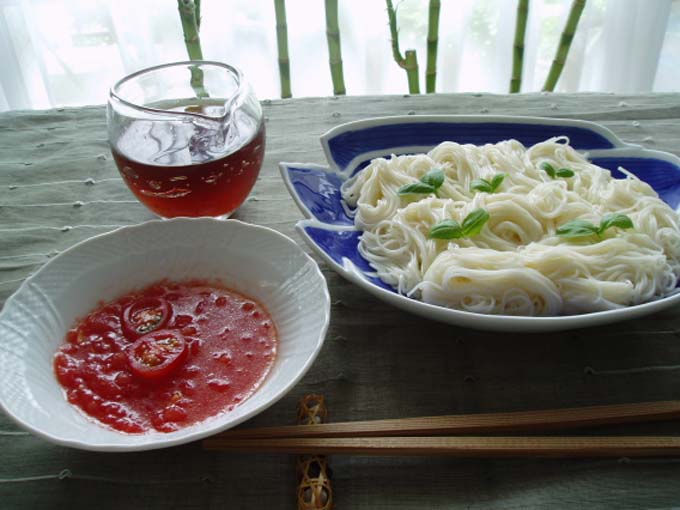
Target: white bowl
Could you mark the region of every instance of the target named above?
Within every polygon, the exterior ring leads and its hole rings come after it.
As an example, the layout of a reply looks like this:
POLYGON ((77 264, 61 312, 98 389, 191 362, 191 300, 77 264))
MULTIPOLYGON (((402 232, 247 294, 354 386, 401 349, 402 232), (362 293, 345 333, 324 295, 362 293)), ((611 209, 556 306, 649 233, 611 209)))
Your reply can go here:
POLYGON ((231 220, 177 218, 172 220, 157 220, 119 229, 81 242, 57 256, 24 282, 14 295, 9 298, 0 314, 0 404, 3 410, 21 426, 47 440, 64 446, 97 451, 129 451, 155 449, 194 441, 237 425, 273 404, 295 385, 310 367, 322 346, 329 321, 330 301, 326 282, 315 262, 291 239, 271 229, 231 220), (279 333, 279 351, 272 370, 258 390, 234 410, 171 433, 124 434, 99 424, 68 403, 54 375, 53 357, 68 328, 101 300, 106 301, 164 278, 172 279, 220 279, 230 288, 259 300, 271 314, 279 333))

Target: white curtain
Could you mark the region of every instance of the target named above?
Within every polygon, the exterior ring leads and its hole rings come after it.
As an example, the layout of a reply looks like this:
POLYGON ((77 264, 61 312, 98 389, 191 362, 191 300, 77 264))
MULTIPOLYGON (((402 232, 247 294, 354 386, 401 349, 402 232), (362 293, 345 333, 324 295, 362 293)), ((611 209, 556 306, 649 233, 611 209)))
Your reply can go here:
MULTIPOLYGON (((125 74, 160 63, 187 59, 175 0, 0 0, 0 110, 105 103, 110 85, 125 74)), ((680 90, 680 66, 676 65, 680 46, 680 0, 588 0, 556 91, 595 91, 627 93, 680 90)), ((442 0, 438 62, 437 92, 507 92, 509 86, 517 0, 442 0)), ((280 97, 273 0, 203 0, 201 35, 204 58, 228 62, 242 68, 261 99, 280 97)), ((384 0, 339 0, 342 48, 347 94, 400 94, 408 91, 405 73, 393 62, 384 0)), ((292 87, 294 97, 332 95, 325 31, 324 1, 318 0, 286 0, 292 87)), ((541 90, 556 49, 572 0, 530 0, 522 92, 541 90)), ((397 0, 401 50, 416 48, 420 67, 421 89, 424 93, 428 0, 397 0)))

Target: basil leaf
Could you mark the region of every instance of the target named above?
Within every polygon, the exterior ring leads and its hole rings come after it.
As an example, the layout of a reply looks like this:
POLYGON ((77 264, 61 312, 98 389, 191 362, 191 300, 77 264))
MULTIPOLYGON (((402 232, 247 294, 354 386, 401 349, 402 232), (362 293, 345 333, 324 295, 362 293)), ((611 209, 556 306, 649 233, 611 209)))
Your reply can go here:
POLYGON ((425 174, 420 180, 420 182, 401 186, 398 191, 398 195, 413 194, 426 194, 435 193, 445 181, 445 175, 443 171, 439 169, 432 169, 425 174))
POLYGON ((470 186, 471 190, 476 190, 482 192, 490 193, 494 193, 498 188, 505 178, 505 174, 501 173, 495 175, 490 181, 486 179, 477 179, 473 180, 470 186))
POLYGON ((562 168, 556 171, 556 175, 559 177, 567 178, 572 177, 576 174, 570 169, 566 168, 562 168))
POLYGON ((585 220, 578 219, 569 222, 561 226, 556 230, 556 234, 561 237, 570 238, 587 237, 595 234, 599 234, 599 228, 595 225, 585 220))
POLYGON ((435 225, 430 229, 428 237, 435 239, 448 239, 459 238, 463 236, 463 232, 459 223, 454 220, 444 220, 435 225))
POLYGON ((450 239, 473 236, 479 233, 490 217, 488 212, 484 209, 480 209, 473 210, 464 220, 462 226, 456 220, 445 220, 435 225, 430 229, 428 237, 438 239, 450 239))
POLYGON ((472 181, 471 186, 470 185, 471 190, 476 190, 482 192, 492 193, 494 189, 492 183, 491 183, 485 179, 476 179, 472 181))
POLYGON ((445 176, 444 172, 440 169, 432 169, 425 174, 420 180, 422 183, 427 184, 431 186, 436 190, 443 184, 445 180, 445 176))
POLYGON ((613 227, 617 227, 623 229, 634 228, 633 222, 627 215, 619 213, 609 213, 602 218, 599 229, 600 234, 609 228, 613 227))
POLYGON ((435 189, 432 185, 421 182, 417 182, 411 184, 405 185, 400 187, 398 191, 398 195, 415 194, 427 194, 434 193, 435 189))
POLYGON ((540 167, 552 178, 554 179, 556 175, 556 172, 554 168, 550 163, 546 162, 543 162, 540 167))
POLYGON ((502 183, 503 182, 506 175, 507 174, 501 173, 496 175, 495 175, 491 181, 492 192, 495 192, 502 183))
POLYGON ((473 211, 465 218, 462 224, 462 229, 465 236, 470 237, 479 234, 490 217, 489 213, 484 209, 479 208, 473 211))

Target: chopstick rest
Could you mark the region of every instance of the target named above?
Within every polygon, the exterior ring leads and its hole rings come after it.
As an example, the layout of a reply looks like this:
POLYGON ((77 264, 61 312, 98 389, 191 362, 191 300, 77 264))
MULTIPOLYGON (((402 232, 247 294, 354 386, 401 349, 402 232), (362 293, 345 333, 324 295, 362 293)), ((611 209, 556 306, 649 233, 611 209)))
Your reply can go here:
MULTIPOLYGON (((298 487, 297 494, 297 510, 331 510, 333 506, 333 493, 330 478, 330 471, 326 457, 319 455, 314 452, 305 452, 309 454, 299 456, 297 460, 298 487)), ((297 423, 302 425, 317 426, 327 420, 328 412, 323 395, 310 394, 303 397, 298 404, 297 423)))

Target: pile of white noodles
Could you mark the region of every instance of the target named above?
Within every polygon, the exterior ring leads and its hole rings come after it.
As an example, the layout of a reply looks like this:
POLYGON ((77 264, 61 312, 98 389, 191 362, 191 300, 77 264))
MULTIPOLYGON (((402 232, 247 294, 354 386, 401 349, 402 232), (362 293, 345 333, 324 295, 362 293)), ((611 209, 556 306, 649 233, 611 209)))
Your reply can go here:
POLYGON ((444 142, 426 154, 374 159, 366 168, 344 183, 342 190, 344 200, 355 209, 355 226, 363 232, 358 249, 382 279, 402 293, 426 302, 479 313, 536 316, 548 316, 606 310, 642 303, 667 295, 675 289, 680 271, 680 235, 678 214, 663 202, 649 185, 628 173, 625 179, 613 179, 609 171, 592 164, 568 145, 568 138, 552 138, 527 149, 515 139, 481 146, 444 142), (585 219, 597 225, 606 213, 623 213, 633 221, 634 229, 609 228, 601 239, 566 239, 555 234, 557 228, 573 219, 585 219), (449 240, 427 239, 430 227, 448 218, 461 223, 468 213, 480 207, 487 210, 491 218, 475 237, 449 240), (416 182, 435 167, 444 171, 447 178, 436 194, 398 195, 399 187, 416 182), (500 172, 506 177, 495 194, 470 190, 472 180, 483 178, 490 180, 500 172), (546 161, 556 169, 569 168, 576 174, 571 178, 551 178, 540 166, 546 161))

